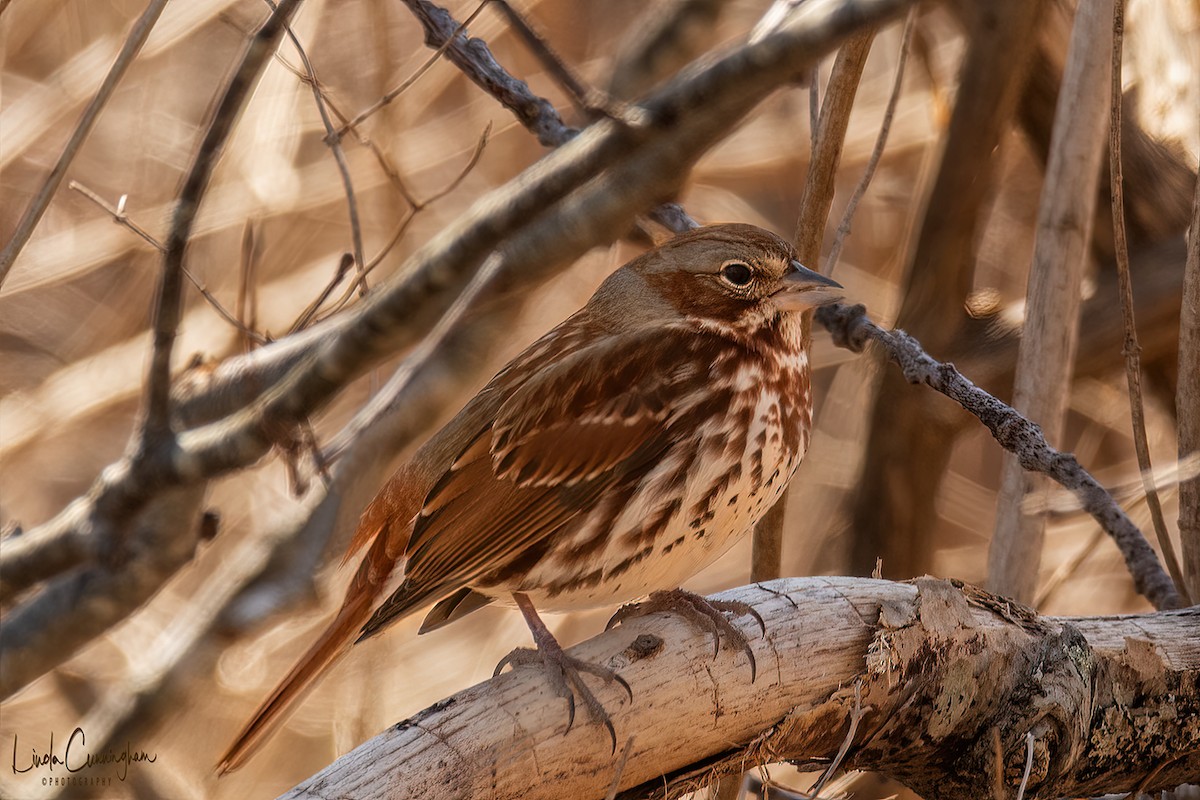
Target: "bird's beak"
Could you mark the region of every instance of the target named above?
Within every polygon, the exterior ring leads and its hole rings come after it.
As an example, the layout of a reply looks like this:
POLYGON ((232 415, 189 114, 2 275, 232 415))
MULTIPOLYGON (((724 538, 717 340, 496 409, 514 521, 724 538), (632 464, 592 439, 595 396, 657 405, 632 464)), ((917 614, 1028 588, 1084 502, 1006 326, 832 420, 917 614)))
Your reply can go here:
POLYGON ((792 269, 784 275, 780 281, 779 287, 771 296, 779 308, 784 311, 799 311, 840 300, 843 296, 842 286, 833 280, 803 266, 798 261, 792 260, 791 265, 792 269))

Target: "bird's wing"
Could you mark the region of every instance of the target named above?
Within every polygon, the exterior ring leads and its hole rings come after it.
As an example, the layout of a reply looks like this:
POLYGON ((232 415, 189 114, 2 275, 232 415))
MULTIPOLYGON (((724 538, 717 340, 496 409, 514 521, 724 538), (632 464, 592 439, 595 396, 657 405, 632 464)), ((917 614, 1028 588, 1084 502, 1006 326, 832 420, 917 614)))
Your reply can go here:
POLYGON ((678 433, 670 424, 673 415, 708 377, 703 363, 696 360, 690 333, 662 329, 611 337, 530 370, 509 370, 496 380, 512 382, 493 421, 485 422, 425 498, 409 541, 404 585, 383 603, 363 629, 364 637, 374 634, 394 618, 509 563, 593 508, 606 493, 633 486, 660 460, 678 433))

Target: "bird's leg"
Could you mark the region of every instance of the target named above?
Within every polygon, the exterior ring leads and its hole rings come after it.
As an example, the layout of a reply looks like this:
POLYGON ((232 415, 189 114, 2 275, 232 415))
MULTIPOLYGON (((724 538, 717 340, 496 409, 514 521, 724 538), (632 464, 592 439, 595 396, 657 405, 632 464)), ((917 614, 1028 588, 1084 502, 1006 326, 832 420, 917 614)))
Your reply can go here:
POLYGON ((610 735, 614 753, 616 745, 615 729, 607 711, 583 681, 581 673, 591 674, 610 682, 616 681, 625 689, 632 701, 631 687, 623 678, 611 669, 567 655, 546 625, 540 618, 528 596, 524 593, 514 592, 513 597, 531 632, 537 649, 517 648, 503 658, 497 666, 494 674, 499 674, 506 665, 514 667, 539 663, 543 665, 550 683, 557 693, 568 700, 568 730, 573 726, 576 694, 582 699, 592 719, 605 727, 610 735))
POLYGON ((611 628, 624 620, 661 611, 676 613, 697 628, 712 635, 714 644, 714 658, 718 653, 723 639, 726 648, 739 649, 746 653, 751 669, 751 682, 756 678, 756 661, 747 637, 728 620, 725 613, 754 617, 765 635, 765 623, 756 610, 748 604, 736 601, 713 600, 682 589, 655 591, 647 600, 622 606, 608 622, 607 628, 611 628))

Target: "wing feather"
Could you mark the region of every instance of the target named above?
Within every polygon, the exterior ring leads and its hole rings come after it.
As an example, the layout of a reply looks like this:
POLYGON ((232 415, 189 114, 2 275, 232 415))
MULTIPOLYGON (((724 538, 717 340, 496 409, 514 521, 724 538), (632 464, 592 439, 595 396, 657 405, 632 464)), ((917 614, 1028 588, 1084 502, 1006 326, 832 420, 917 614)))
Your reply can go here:
POLYGON ((658 330, 604 337, 597 343, 550 359, 517 360, 487 387, 505 396, 492 422, 484 421, 426 496, 408 542, 406 583, 377 613, 370 626, 376 629, 415 603, 443 596, 508 563, 596 506, 610 489, 633 486, 664 456, 679 433, 668 424, 673 410, 708 377, 696 359, 695 332, 658 330))

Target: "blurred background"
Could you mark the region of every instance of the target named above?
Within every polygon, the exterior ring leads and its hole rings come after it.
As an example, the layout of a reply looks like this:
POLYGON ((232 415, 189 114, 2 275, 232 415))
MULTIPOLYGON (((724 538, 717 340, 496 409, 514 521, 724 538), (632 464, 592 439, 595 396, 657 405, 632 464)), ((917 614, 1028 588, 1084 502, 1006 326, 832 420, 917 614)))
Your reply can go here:
MULTIPOLYGON (((288 558, 269 557, 296 530, 314 483, 304 457, 277 455, 215 484, 205 505, 220 512, 219 534, 147 604, 63 665, 0 706, 0 744, 46 752, 80 726, 93 741, 155 753, 158 759, 102 786, 61 788, 1 769, 0 796, 19 798, 66 796, 216 798, 273 797, 393 722, 490 675, 498 659, 529 636, 518 614, 492 608, 418 640, 414 617, 357 650, 333 672, 249 767, 217 782, 211 769, 231 737, 338 605, 346 576, 335 568, 348 534, 344 525, 286 546, 288 558)), ((153 238, 165 237, 170 209, 217 96, 267 8, 260 0, 172 2, 109 103, 0 292, 0 525, 32 527, 56 514, 122 454, 133 428, 149 346, 148 324, 160 253, 88 195, 118 208, 153 238)), ((1071 3, 1047 2, 1034 58, 1026 91, 988 158, 996 167, 980 213, 961 315, 924 315, 911 302, 913 252, 935 209, 926 208, 953 113, 970 12, 931 3, 919 15, 888 144, 833 274, 878 322, 891 326, 906 306, 929 350, 1003 398, 1009 396, 1053 105, 1070 27, 1071 3)), ((879 556, 885 577, 929 574, 985 582, 1001 452, 985 430, 945 398, 904 383, 894 367, 835 347, 819 328, 815 335, 816 434, 790 492, 784 554, 786 575, 869 574, 879 556)), ((180 368, 200 369, 289 332, 334 279, 351 242, 345 192, 296 49, 285 39, 234 131, 204 202, 185 264, 193 277, 176 351, 180 368)), ((1168 474, 1176 452, 1174 405, 1183 231, 1200 143, 1200 1, 1129 0, 1124 71, 1127 121, 1143 138, 1126 144, 1131 243, 1147 382, 1150 451, 1168 474)), ((344 139, 373 286, 396 274, 407 257, 485 192, 511 179, 546 152, 508 112, 443 60, 344 139)), ((7 242, 144 5, 140 0, 1 0, 0 10, 0 242, 7 242)), ((749 221, 791 236, 809 161, 809 93, 799 86, 778 91, 698 164, 679 200, 697 221, 749 221)), ((1121 353, 1106 188, 1101 189, 1074 387, 1061 449, 1073 451, 1149 532, 1133 449, 1121 353)), ((329 102, 345 116, 357 116, 414 73, 430 56, 420 26, 400 0, 307 0, 293 24, 329 102)), ((1119 554, 1092 520, 1066 506, 1050 510, 1036 606, 1045 613, 1095 615, 1150 610, 1135 592, 1119 554)), ((522 0, 515 4, 584 80, 602 89, 653 18, 681 2, 522 0)), ((494 353, 492 371, 583 303, 606 275, 645 246, 625 239, 591 252, 541 289, 494 353)), ((856 95, 825 250, 874 145, 896 71, 902 33, 897 25, 878 32, 856 95)), ((488 42, 498 61, 579 126, 587 121, 494 5, 475 18, 469 33, 488 42)), ((698 57, 737 46, 766 10, 766 0, 697 3, 678 47, 698 57)), ((360 380, 312 422, 316 443, 327 442, 388 379, 395 361, 360 380)), ((748 582, 748 541, 689 584, 706 593, 748 582)), ((568 644, 600 632, 612 609, 552 618, 558 638, 568 644)), ((342 279, 315 316, 359 302, 342 279)), ((904 790, 861 779, 853 797, 890 797, 904 790)), ((783 766, 770 772, 783 786, 811 784, 783 766)), ((361 478, 366 499, 387 475, 378 470, 361 478)), ((477 5, 451 1, 447 7, 461 22, 477 5)), ((1170 487, 1163 497, 1169 525, 1178 515, 1170 487)))

